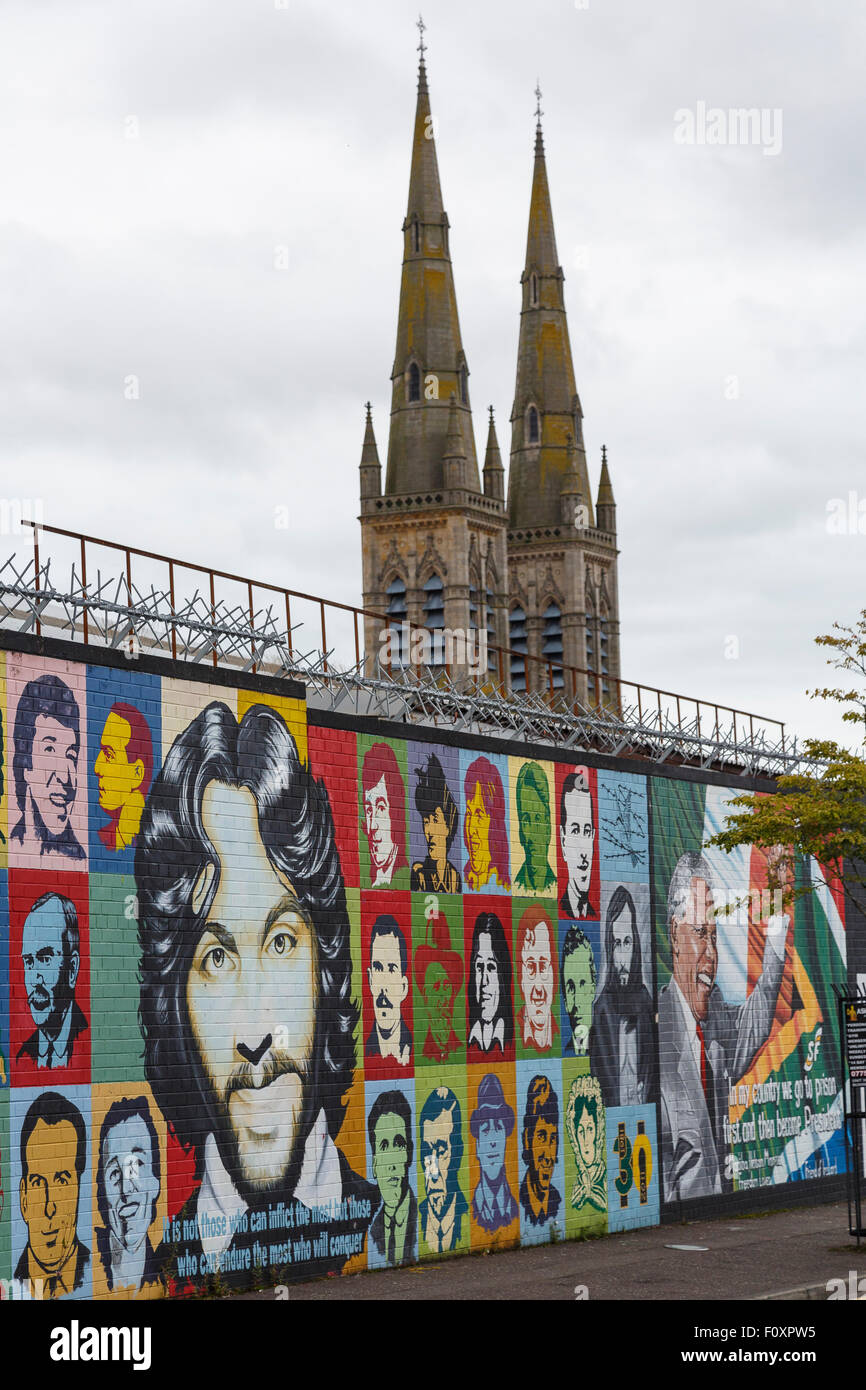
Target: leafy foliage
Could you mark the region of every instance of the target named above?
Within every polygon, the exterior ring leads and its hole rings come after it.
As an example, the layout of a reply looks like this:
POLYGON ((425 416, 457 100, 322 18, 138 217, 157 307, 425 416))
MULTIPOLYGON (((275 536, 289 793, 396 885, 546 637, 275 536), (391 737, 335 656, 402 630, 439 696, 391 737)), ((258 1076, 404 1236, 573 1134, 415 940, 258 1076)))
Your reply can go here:
MULTIPOLYGON (((774 852, 771 870, 777 880, 769 886, 781 886, 789 898, 813 891, 810 881, 794 889, 793 861, 799 856, 812 856, 825 866, 831 880, 850 896, 852 887, 866 892, 866 758, 831 741, 807 739, 804 744, 805 760, 815 762, 817 769, 778 777, 778 795, 742 794, 729 803, 736 810, 726 818, 725 828, 706 843, 729 851, 748 843, 774 852)), ((830 648, 835 655, 828 657, 828 664, 860 680, 861 686, 827 687, 808 692, 812 698, 829 699, 851 707, 842 714, 843 721, 862 725, 866 748, 866 608, 852 628, 833 623, 833 633, 815 638, 816 644, 830 648)))

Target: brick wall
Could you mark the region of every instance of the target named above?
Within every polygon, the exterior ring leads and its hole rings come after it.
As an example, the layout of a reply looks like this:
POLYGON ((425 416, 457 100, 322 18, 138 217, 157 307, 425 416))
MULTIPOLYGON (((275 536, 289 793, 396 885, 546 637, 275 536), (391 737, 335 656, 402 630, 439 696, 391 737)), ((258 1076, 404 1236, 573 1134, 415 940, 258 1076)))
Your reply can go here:
POLYGON ((766 854, 701 852, 743 780, 406 727, 306 711, 302 686, 8 636, 0 660, 3 735, 0 867, 0 1289, 5 1297, 152 1297, 268 1284, 437 1256, 616 1231, 691 1214, 835 1195, 844 1169, 839 1055, 833 987, 846 981, 844 905, 827 886, 783 912, 768 894, 766 854))

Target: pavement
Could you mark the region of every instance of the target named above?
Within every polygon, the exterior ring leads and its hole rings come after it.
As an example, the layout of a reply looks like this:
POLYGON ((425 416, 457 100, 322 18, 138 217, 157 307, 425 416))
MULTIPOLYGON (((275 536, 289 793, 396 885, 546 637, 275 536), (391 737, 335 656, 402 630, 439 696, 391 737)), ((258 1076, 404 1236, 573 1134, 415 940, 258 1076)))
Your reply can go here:
MULTIPOLYGON (((367 1301, 634 1300, 827 1300, 829 1280, 844 1280, 847 1295, 852 1270, 866 1289, 866 1240, 859 1249, 849 1233, 846 1202, 769 1213, 659 1226, 586 1241, 574 1241, 494 1253, 459 1256, 397 1270, 378 1271, 289 1285, 290 1301, 367 1301)), ((246 1301, 275 1298, 273 1290, 239 1296, 246 1301)))

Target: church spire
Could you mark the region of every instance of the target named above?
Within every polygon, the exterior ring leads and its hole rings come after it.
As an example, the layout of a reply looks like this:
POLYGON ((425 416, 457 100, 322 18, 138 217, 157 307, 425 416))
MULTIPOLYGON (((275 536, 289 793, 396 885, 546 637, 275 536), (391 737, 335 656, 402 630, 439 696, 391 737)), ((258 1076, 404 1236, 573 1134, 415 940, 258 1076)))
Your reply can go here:
POLYGON ((521 278, 522 304, 515 393, 512 415, 512 441, 509 483, 509 528, 513 530, 555 525, 561 520, 560 496, 565 476, 573 466, 577 471, 582 498, 590 497, 582 428, 582 412, 576 387, 563 293, 564 275, 558 259, 541 121, 541 91, 537 86, 535 150, 524 272, 521 278))
POLYGON ((455 395, 467 457, 466 486, 480 492, 468 387, 469 371, 462 345, 449 247, 449 223, 442 196, 427 75, 423 20, 419 20, 420 54, 407 212, 403 226, 404 244, 396 349, 392 372, 392 405, 385 494, 409 494, 444 487, 443 465, 451 397, 455 395))

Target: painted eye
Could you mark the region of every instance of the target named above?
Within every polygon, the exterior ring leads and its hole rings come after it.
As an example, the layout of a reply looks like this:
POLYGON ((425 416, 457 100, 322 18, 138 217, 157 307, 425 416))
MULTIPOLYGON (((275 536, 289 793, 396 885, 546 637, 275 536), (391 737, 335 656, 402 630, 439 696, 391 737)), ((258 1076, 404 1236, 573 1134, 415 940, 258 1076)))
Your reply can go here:
POLYGON ((226 953, 223 948, 218 946, 211 949, 207 954, 204 959, 203 965, 205 969, 211 969, 217 971, 221 970, 225 963, 226 959, 226 953))
POLYGON ((294 937, 284 930, 276 933, 271 940, 271 947, 275 954, 279 956, 284 956, 289 954, 296 943, 294 937))

